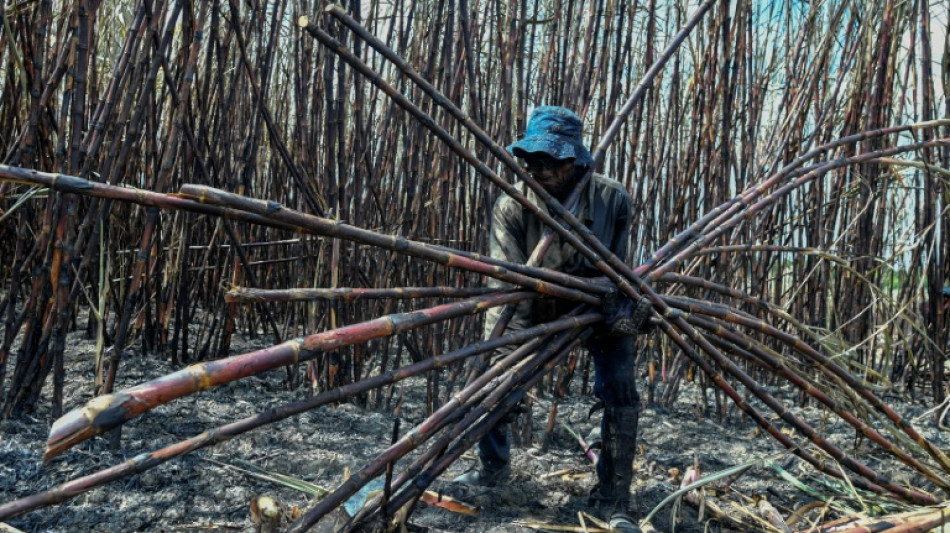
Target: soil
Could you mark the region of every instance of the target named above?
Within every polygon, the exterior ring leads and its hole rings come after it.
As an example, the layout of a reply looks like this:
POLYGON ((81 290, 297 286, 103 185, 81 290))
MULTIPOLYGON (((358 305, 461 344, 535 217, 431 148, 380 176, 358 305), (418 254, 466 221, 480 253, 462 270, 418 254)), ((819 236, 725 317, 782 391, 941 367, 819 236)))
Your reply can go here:
MULTIPOLYGON (((22 531, 255 531, 249 515, 249 502, 263 493, 281 502, 285 509, 309 507, 309 495, 223 467, 219 463, 252 465, 333 489, 348 470, 357 470, 389 444, 394 419, 391 413, 366 410, 350 402, 317 409, 171 461, 149 471, 79 495, 66 502, 6 521, 22 531)), ((284 385, 286 374, 282 369, 161 406, 123 426, 121 450, 111 450, 104 438, 91 439, 45 464, 40 460, 50 421, 46 397, 37 413, 0 422, 0 503, 11 501, 198 434, 203 431, 305 396, 308 387, 289 392, 284 385)), ((807 481, 808 475, 790 455, 741 416, 732 414, 722 422, 701 416, 699 387, 687 384, 671 411, 645 406, 641 415, 634 493, 639 518, 680 486, 675 472, 683 473, 696 462, 704 476, 751 460, 759 463, 725 488, 718 482, 709 497, 731 515, 742 518, 743 512, 727 502, 752 510, 756 499, 767 498, 784 516, 813 498, 791 486, 760 460, 769 457, 807 481)), ((559 427, 546 447, 539 446, 552 398, 537 397, 532 404, 532 444, 514 449, 511 480, 499 487, 466 491, 447 481, 478 463, 472 451, 465 455, 432 487, 480 507, 476 516, 467 516, 420 504, 409 523, 432 532, 504 532, 531 531, 526 522, 579 527, 578 512, 588 510, 585 496, 594 483, 593 468, 572 436, 559 427)), ((67 410, 91 399, 93 343, 75 333, 65 356, 69 371, 65 394, 67 410)), ((135 348, 120 369, 117 390, 176 370, 157 356, 141 356, 135 348)), ((595 399, 576 390, 559 402, 558 419, 585 436, 600 421, 597 415, 588 421, 588 412, 595 399)), ((725 524, 686 504, 678 505, 674 531, 689 532, 750 530, 755 528, 725 524)), ((417 380, 402 384, 402 432, 424 419, 425 381, 417 380)), ((822 427, 822 411, 806 407, 805 416, 851 453, 854 449, 854 431, 832 418, 822 427)), ((860 443, 856 455, 901 480, 900 473, 875 452, 869 456, 866 443, 860 443)), ((658 532, 674 530, 670 506, 652 520, 658 532)), ((231 353, 241 353, 266 346, 265 340, 237 339, 231 353)), ((921 427, 940 447, 949 441, 933 427, 921 427)), ((900 406, 919 415, 926 407, 905 404, 900 406)), ((925 417, 917 426, 932 426, 932 417, 925 417)), ((912 477, 905 481, 927 486, 912 477)), ((573 389, 581 388, 575 377, 573 389)))

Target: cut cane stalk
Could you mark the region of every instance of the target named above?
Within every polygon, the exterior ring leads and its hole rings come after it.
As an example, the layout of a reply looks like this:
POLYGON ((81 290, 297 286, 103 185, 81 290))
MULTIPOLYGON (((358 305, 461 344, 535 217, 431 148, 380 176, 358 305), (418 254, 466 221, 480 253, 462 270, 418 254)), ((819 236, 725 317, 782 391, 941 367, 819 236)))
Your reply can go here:
MULTIPOLYGON (((466 416, 457 424, 466 427, 466 421, 473 420, 480 411, 476 408, 466 413, 456 408, 466 403, 493 378, 499 375, 500 371, 521 360, 518 371, 508 376, 506 380, 495 389, 500 394, 512 388, 519 381, 518 376, 537 367, 540 362, 551 356, 551 352, 570 340, 564 333, 557 338, 548 343, 549 347, 524 360, 524 356, 540 344, 540 340, 531 342, 514 351, 493 367, 493 371, 486 374, 485 379, 477 381, 458 393, 452 401, 452 405, 446 405, 421 424, 408 433, 398 442, 380 454, 369 464, 363 468, 332 493, 319 502, 291 527, 291 530, 305 530, 314 524, 357 490, 379 474, 385 465, 409 452, 441 428, 447 416, 466 416)), ((391 504, 398 499, 395 495, 385 508, 392 510, 388 517, 406 501, 396 505, 391 504)), ((401 476, 392 482, 393 491, 399 487, 405 476, 401 476)), ((363 515, 359 515, 353 519, 358 523, 363 515)), ((483 403, 491 401, 491 394, 483 403)), ((419 496, 415 492, 412 497, 419 496)))
POLYGON ((150 453, 144 453, 117 465, 67 482, 51 489, 0 505, 0 519, 5 519, 60 502, 102 485, 149 469, 182 455, 232 438, 246 432, 321 406, 334 403, 378 387, 397 382, 430 370, 444 367, 469 357, 513 343, 521 343, 541 335, 545 335, 568 329, 586 326, 602 319, 600 314, 588 314, 558 320, 513 333, 494 339, 470 345, 464 348, 321 393, 313 397, 273 409, 206 432, 186 440, 150 453))
POLYGON ((51 429, 44 458, 49 459, 82 441, 116 427, 153 408, 178 398, 273 369, 312 360, 327 351, 376 338, 392 335, 444 320, 483 311, 488 308, 534 297, 531 293, 509 293, 499 295, 478 297, 453 304, 447 304, 410 313, 400 313, 290 341, 261 350, 206 363, 197 364, 155 380, 114 394, 93 399, 85 407, 76 409, 56 421, 51 429))

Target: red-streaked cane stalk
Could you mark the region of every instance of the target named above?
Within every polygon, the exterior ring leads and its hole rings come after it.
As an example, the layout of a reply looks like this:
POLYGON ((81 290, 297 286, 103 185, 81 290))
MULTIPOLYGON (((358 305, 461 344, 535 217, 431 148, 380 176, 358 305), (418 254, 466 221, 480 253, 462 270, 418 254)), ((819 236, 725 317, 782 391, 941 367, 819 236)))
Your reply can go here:
POLYGON ((497 289, 485 287, 464 288, 450 287, 406 287, 386 289, 364 288, 349 288, 317 289, 305 288, 283 289, 265 289, 234 287, 225 292, 225 302, 289 302, 330 300, 347 302, 361 300, 435 298, 468 298, 497 292, 497 289))
POLYGON ((465 265, 467 270, 484 274, 494 273, 500 279, 535 290, 541 293, 595 305, 599 305, 599 299, 586 293, 535 280, 526 276, 508 271, 503 267, 491 267, 483 263, 449 252, 443 252, 398 236, 387 236, 338 222, 318 217, 287 208, 276 202, 259 200, 249 198, 210 187, 195 185, 184 185, 181 189, 180 195, 200 202, 223 206, 260 215, 285 223, 312 228, 324 235, 342 238, 387 249, 391 249, 407 255, 418 256, 428 259, 441 259, 441 263, 452 267, 465 265))
POLYGON ((493 339, 469 345, 458 350, 437 356, 330 390, 307 399, 280 406, 250 417, 208 431, 186 440, 150 453, 144 453, 120 464, 62 484, 51 489, 0 506, 0 521, 64 501, 94 488, 131 475, 143 472, 177 457, 232 438, 249 431, 318 407, 338 402, 376 388, 398 382, 434 369, 440 369, 469 357, 507 345, 525 342, 537 337, 586 326, 602 320, 602 314, 590 313, 561 319, 493 339))
POLYGON ((315 359, 325 351, 399 333, 449 319, 480 312, 492 307, 537 297, 537 293, 513 292, 484 296, 406 313, 399 313, 289 341, 257 351, 194 365, 132 388, 90 400, 85 407, 75 409, 56 421, 51 429, 44 458, 47 460, 79 442, 118 426, 148 410, 178 398, 273 369, 315 359))

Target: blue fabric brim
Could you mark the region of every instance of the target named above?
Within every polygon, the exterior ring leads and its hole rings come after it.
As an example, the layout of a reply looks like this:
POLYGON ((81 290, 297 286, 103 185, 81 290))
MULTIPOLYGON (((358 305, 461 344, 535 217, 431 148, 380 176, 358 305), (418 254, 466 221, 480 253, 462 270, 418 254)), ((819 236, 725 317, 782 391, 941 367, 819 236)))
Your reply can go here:
POLYGON ((554 136, 531 136, 522 139, 508 146, 507 150, 518 158, 530 153, 545 153, 557 159, 566 159, 573 158, 575 166, 589 166, 592 161, 592 156, 586 147, 562 140, 554 136))

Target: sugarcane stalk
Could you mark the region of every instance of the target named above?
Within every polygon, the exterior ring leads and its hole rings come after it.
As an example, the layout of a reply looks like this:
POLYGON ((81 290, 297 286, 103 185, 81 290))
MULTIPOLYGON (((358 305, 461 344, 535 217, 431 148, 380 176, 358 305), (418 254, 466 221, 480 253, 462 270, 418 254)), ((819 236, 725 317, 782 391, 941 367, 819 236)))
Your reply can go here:
MULTIPOLYGON (((692 276, 670 273, 666 273, 659 277, 658 281, 667 281, 701 288, 735 298, 767 311, 771 314, 787 322, 816 342, 820 343, 821 337, 815 333, 813 328, 809 327, 779 307, 764 300, 754 297, 730 287, 692 276)), ((817 249, 768 245, 732 245, 726 246, 707 247, 690 255, 694 257, 711 253, 745 251, 773 251, 799 253, 814 255, 834 263, 844 270, 850 273, 873 289, 875 288, 872 281, 849 265, 850 261, 817 249)), ((879 291, 880 296, 885 299, 884 291, 879 291)))
MULTIPOLYGON (((876 408, 900 427, 917 443, 946 468, 946 456, 918 433, 905 421, 864 387, 857 383, 856 379, 847 372, 843 372, 843 377, 852 388, 868 399, 876 408)), ((740 217, 733 217, 733 222, 748 216, 750 212, 754 213, 756 208, 761 209, 764 205, 773 200, 784 189, 782 194, 786 193, 798 183, 802 183, 815 177, 836 164, 841 164, 839 161, 824 165, 819 165, 817 169, 806 174, 794 182, 768 195, 740 217)), ((722 358, 721 354, 702 336, 694 335, 693 329, 680 318, 675 320, 677 328, 684 331, 708 353, 718 360, 722 358)), ((914 491, 908 491, 887 482, 889 490, 913 501, 923 501, 932 500, 932 498, 914 491)), ((847 462, 846 465, 863 475, 871 475, 864 466, 857 463, 847 462)), ((801 345, 815 353, 820 358, 829 361, 799 340, 793 341, 786 340, 782 342, 789 342, 797 348, 801 345)), ((889 149, 865 154, 858 157, 873 159, 889 149)), ((678 259, 675 255, 667 264, 651 273, 655 275, 662 272, 665 267, 678 259)), ((938 142, 930 143, 924 142, 912 144, 918 149, 928 144, 937 145, 942 143, 938 142)), ((683 251, 679 252, 682 254, 691 247, 697 247, 702 238, 699 238, 683 251)), ((657 305, 662 314, 667 312, 663 310, 665 304, 657 305)), ((663 327, 664 331, 669 335, 673 330, 663 327)), ((890 150, 898 151, 907 147, 897 147, 890 150)), ((651 294, 651 299, 656 303, 658 299, 651 294)), ((724 232, 723 228, 719 226, 718 233, 724 232)), ((647 295, 651 291, 647 287, 647 295)), ((646 286, 641 283, 641 288, 646 286)))
POLYGON ((777 306, 765 300, 754 297, 737 289, 694 276, 672 273, 667 273, 657 279, 661 282, 677 283, 719 293, 749 304, 757 308, 762 309, 794 326, 795 328, 808 334, 813 340, 817 340, 817 336, 805 325, 777 306))
MULTIPOLYGON (((881 476, 862 463, 848 456, 825 439, 806 423, 788 410, 784 405, 765 391, 760 385, 727 358, 722 357, 718 352, 706 351, 711 354, 719 366, 738 379, 749 390, 771 408, 774 412, 791 425, 798 431, 845 466, 860 475, 865 477, 889 491, 906 499, 920 503, 933 498, 918 491, 911 491, 891 483, 888 479, 881 476)), ((868 429, 867 436, 875 435, 874 441, 893 454, 896 447, 884 438, 868 429)), ((920 469, 922 473, 938 478, 935 482, 943 487, 947 485, 933 472, 919 463, 911 459, 910 465, 920 469)), ((806 391, 812 392, 806 383, 806 391)), ((820 394, 814 396, 819 399, 820 394)))
POLYGON ((230 19, 234 30, 232 34, 237 42, 240 54, 241 62, 244 67, 256 99, 259 103, 258 108, 268 130, 270 140, 273 144, 289 172, 296 187, 301 193, 313 211, 322 216, 328 207, 326 200, 317 192, 312 190, 286 146, 271 114, 261 95, 262 91, 249 60, 242 32, 239 9, 235 0, 229 0, 229 8, 232 15, 230 19))
MULTIPOLYGON (((907 131, 919 131, 941 126, 950 125, 950 119, 943 119, 904 125, 898 125, 866 131, 840 138, 815 148, 801 155, 780 170, 761 182, 749 187, 729 201, 718 206, 673 237, 652 255, 650 259, 638 266, 635 270, 638 274, 644 274, 677 251, 690 244, 699 236, 705 227, 740 208, 738 205, 745 196, 763 194, 766 189, 795 173, 806 163, 838 147, 853 144, 874 138, 886 136, 907 131)), ((652 274, 654 278, 666 272, 652 274)), ((692 254, 686 254, 687 258, 692 254)))
POLYGON ((117 427, 144 412, 178 398, 276 368, 314 359, 326 351, 372 339, 396 334, 445 320, 479 312, 491 307, 538 297, 535 293, 515 292, 484 296, 407 313, 399 313, 289 341, 260 350, 191 366, 160 378, 117 393, 98 397, 87 403, 85 407, 74 409, 55 422, 51 429, 44 458, 48 460, 83 440, 117 427))
MULTIPOLYGON (((473 406, 467 413, 456 411, 450 421, 455 424, 436 440, 403 471, 393 483, 395 489, 401 488, 412 479, 413 485, 403 490, 402 498, 406 499, 409 505, 414 505, 418 494, 414 488, 421 488, 423 492, 435 478, 423 475, 424 470, 432 466, 434 461, 444 456, 449 445, 465 432, 476 425, 476 421, 487 413, 507 395, 515 394, 519 388, 525 392, 535 385, 561 361, 565 355, 573 350, 587 339, 593 333, 589 327, 578 330, 568 331, 558 339, 552 339, 525 363, 520 363, 518 368, 507 376, 504 381, 493 387, 482 387, 471 399, 469 403, 473 406), (465 415, 460 421, 458 415, 465 415)), ((370 515, 381 512, 385 515, 396 511, 395 507, 390 508, 383 506, 381 502, 372 502, 355 515, 348 526, 347 531, 360 527, 370 515)), ((482 421, 477 424, 480 428, 486 421, 482 421)), ((484 426, 491 430, 494 424, 484 426)), ((506 407, 505 413, 511 409, 506 407)))
MULTIPOLYGON (((933 497, 918 491, 910 490, 892 483, 861 463, 849 457, 825 440, 796 416, 790 413, 776 400, 766 393, 758 384, 721 354, 702 334, 698 332, 682 317, 673 316, 667 303, 641 281, 640 288, 657 304, 658 311, 668 319, 659 321, 659 325, 667 335, 695 361, 701 360, 685 342, 676 330, 682 331, 706 353, 713 357, 719 366, 741 381, 744 385, 785 420, 850 469, 873 481, 865 483, 877 492, 889 491, 909 501, 922 502, 934 502, 933 497)), ((701 366, 708 376, 748 414, 774 436, 779 433, 753 408, 746 403, 722 378, 721 374, 714 371, 703 361, 701 366)), ((786 439, 780 437, 780 441, 794 451, 799 448, 786 439)), ((919 437, 921 445, 929 444, 923 437, 919 437)), ((731 313, 725 313, 730 318, 736 315, 731 313)), ((808 346, 796 339, 797 344, 808 346)), ((802 457, 815 458, 803 453, 802 457)), ((825 470, 837 472, 821 466, 825 470)), ((816 459, 813 464, 819 464, 816 459)))
MULTIPOLYGON (((845 478, 845 474, 835 467, 826 465, 810 454, 776 428, 756 409, 749 404, 724 378, 722 373, 717 371, 703 358, 699 356, 685 340, 671 325, 661 321, 659 325, 674 343, 678 345, 696 365, 700 367, 712 381, 732 399, 735 404, 769 434, 794 454, 807 462, 820 472, 840 478, 845 478)), ((902 487, 895 487, 899 494, 908 500, 926 504, 937 502, 934 498, 928 495, 906 489, 902 487)), ((863 476, 851 479, 855 485, 878 494, 883 494, 891 491, 867 479, 863 476)))
POLYGON ((0 399, 4 398, 4 390, 8 356, 14 339, 14 331, 18 330, 25 316, 25 312, 17 314, 15 304, 18 292, 25 246, 29 237, 26 224, 20 224, 16 236, 16 241, 12 266, 11 290, 5 295, 4 299, 6 306, 4 312, 0 316, 4 316, 4 335, 3 340, 0 344, 0 399))
MULTIPOLYGON (((136 18, 127 38, 119 61, 116 67, 116 74, 111 82, 104 101, 100 102, 94 118, 94 126, 83 143, 87 152, 81 175, 87 174, 104 136, 100 133, 103 127, 101 120, 102 115, 111 113, 116 87, 124 82, 125 74, 128 70, 126 66, 131 59, 131 51, 134 46, 140 25, 145 26, 143 17, 146 11, 144 5, 137 10, 136 18)), ((100 206, 97 201, 93 202, 70 249, 82 248, 87 232, 92 231, 79 264, 68 300, 73 301, 78 295, 83 276, 96 255, 95 250, 99 243, 97 238, 101 225, 93 223, 101 218, 103 213, 108 213, 111 204, 108 200, 100 206)), ((110 157, 102 170, 108 178, 114 160, 110 157)), ((178 9, 170 18, 166 37, 170 37, 172 24, 177 18, 178 9)), ((159 61, 155 59, 150 75, 150 79, 153 83, 159 61)), ((145 108, 139 104, 133 124, 141 119, 141 113, 145 108)), ((116 156, 117 142, 109 156, 116 156)), ((159 55, 163 54, 163 48, 158 48, 159 55)), ((124 150, 122 154, 123 159, 128 151, 124 150)), ((60 348, 55 347, 53 352, 57 353, 60 348)), ((44 100, 48 98, 48 93, 44 93, 44 100)), ((169 43, 171 38, 166 38, 164 42, 169 43)), ((129 109, 125 107, 123 114, 129 109)), ((47 86, 47 92, 52 87, 47 86)), ((129 138, 136 138, 133 134, 129 138)))
POLYGON ((843 518, 811 528, 818 533, 926 533, 932 531, 937 531, 937 528, 950 522, 950 514, 945 503, 935 508, 922 510, 918 510, 882 517, 864 518, 856 520, 850 517, 843 518))
MULTIPOLYGON (((944 470, 950 472, 950 460, 945 453, 914 429, 912 425, 881 400, 854 376, 831 359, 793 335, 779 330, 763 321, 735 312, 711 306, 690 303, 683 306, 684 309, 701 312, 754 330, 758 330, 780 341, 815 362, 818 369, 833 380, 843 382, 893 423, 898 428, 905 432, 908 437, 936 460, 944 470)), ((671 304, 676 299, 670 299, 671 304)))
POLYGON ((497 289, 485 287, 477 288, 437 287, 405 287, 388 289, 354 288, 311 289, 307 288, 283 289, 272 290, 240 287, 234 287, 225 292, 225 302, 284 302, 332 300, 349 301, 387 299, 444 298, 465 298, 497 292, 497 289))
POLYGON ((706 243, 710 242, 741 222, 748 220, 793 190, 819 177, 832 170, 902 153, 950 145, 950 138, 922 141, 859 154, 851 157, 841 158, 815 165, 796 179, 779 187, 766 195, 766 190, 783 175, 778 173, 743 195, 739 195, 709 214, 708 233, 698 234, 690 239, 690 244, 671 256, 661 265, 650 271, 646 278, 654 279, 670 271, 681 264, 685 258, 692 255, 706 243))
POLYGON ((436 261, 449 266, 460 267, 534 290, 551 296, 598 305, 599 299, 586 293, 533 279, 521 274, 510 272, 503 267, 494 266, 461 256, 452 252, 436 250, 429 246, 423 245, 398 236, 387 236, 338 222, 306 214, 287 208, 276 202, 253 199, 205 186, 193 185, 183 185, 179 194, 199 202, 229 207, 242 211, 246 211, 296 226, 307 227, 323 235, 346 239, 436 261))
MULTIPOLYGON (((553 283, 595 294, 604 294, 610 291, 610 284, 594 282, 590 279, 572 275, 540 266, 544 256, 539 252, 546 251, 547 247, 541 248, 545 243, 542 239, 539 243, 533 256, 534 260, 530 260, 524 264, 514 263, 483 254, 450 248, 438 245, 424 244, 428 248, 440 252, 449 252, 470 259, 492 265, 501 266, 513 272, 540 279, 553 283)), ((580 194, 581 188, 575 189, 580 194)))
POLYGON ((800 374, 793 371, 780 359, 778 354, 746 336, 727 328, 720 323, 692 314, 688 318, 690 322, 713 334, 710 340, 717 343, 717 336, 730 345, 727 349, 759 364, 769 371, 778 374, 827 407, 858 430, 863 435, 902 462, 915 469, 939 487, 946 491, 950 490, 950 483, 929 467, 923 464, 882 435, 875 429, 856 417, 853 413, 842 407, 824 392, 800 374))
MULTIPOLYGON (((61 174, 54 174, 0 165, 0 179, 45 186, 57 190, 169 209, 182 210, 287 230, 346 239, 415 256, 453 267, 465 269, 556 297, 580 301, 597 305, 599 300, 593 296, 514 273, 498 260, 495 266, 396 236, 389 236, 334 221, 308 215, 282 207, 278 208, 280 204, 251 199, 209 188, 201 188, 202 201, 180 195, 156 193, 139 189, 110 185, 61 174), (241 200, 241 208, 226 207, 204 203, 213 197, 217 201, 231 202, 241 200), (282 218, 293 219, 294 223, 280 222, 282 218)), ((598 291, 596 285, 587 283, 593 293, 598 291)), ((197 191, 200 187, 195 186, 190 190, 197 191)))
MULTIPOLYGON (((36 373, 39 362, 36 353, 41 351, 35 346, 39 340, 37 332, 41 331, 41 302, 50 296, 44 286, 45 278, 42 265, 37 261, 33 267, 30 296, 25 305, 19 321, 24 329, 23 340, 11 380, 11 387, 7 392, 3 416, 8 417, 14 410, 19 408, 24 397, 28 392, 31 383, 29 378, 36 373)), ((29 265, 29 261, 35 254, 45 254, 48 246, 53 212, 53 202, 47 202, 40 235, 36 239, 33 247, 24 263, 29 265)), ((10 344, 13 338, 8 337, 10 344)))
MULTIPOLYGON (((452 416, 456 421, 453 429, 440 437, 391 484, 394 490, 400 488, 437 454, 441 454, 445 447, 463 431, 471 426, 493 405, 506 395, 520 388, 527 376, 544 372, 545 363, 567 346, 575 346, 579 339, 572 339, 573 330, 568 330, 547 341, 533 354, 526 358, 524 356, 542 343, 536 342, 522 346, 497 363, 494 368, 503 363, 507 366, 520 359, 516 368, 508 372, 504 379, 489 389, 484 386, 491 380, 480 380, 465 387, 466 396, 470 403, 468 412, 456 408, 451 411, 452 416)), ((291 530, 305 530, 313 525, 324 515, 335 507, 334 502, 324 499, 292 525, 291 530)), ((375 504, 364 507, 351 521, 350 527, 358 527, 362 520, 375 511, 381 510, 389 516, 403 504, 384 507, 375 504)), ((367 476, 359 486, 374 478, 369 466, 360 472, 367 476)), ((372 464, 378 464, 384 458, 385 452, 374 460, 372 464)), ((441 424, 433 429, 437 431, 447 424, 441 424)), ((401 497, 406 498, 404 490, 401 497)), ((415 494, 407 499, 414 499, 415 494)))
POLYGON ((246 432, 321 406, 335 403, 368 391, 459 362, 466 358, 510 344, 522 343, 537 337, 586 326, 602 320, 602 315, 595 312, 583 315, 560 319, 483 342, 472 344, 458 350, 437 356, 333 389, 306 399, 284 405, 208 431, 186 440, 149 453, 144 453, 117 465, 67 482, 48 490, 15 501, 0 505, 0 519, 6 519, 67 500, 89 490, 122 478, 145 471, 177 457, 232 438, 246 432))
MULTIPOLYGON (((128 340, 130 323, 134 309, 138 302, 140 288, 145 279, 146 263, 153 243, 152 238, 159 216, 157 208, 148 208, 146 212, 146 221, 134 267, 131 286, 126 296, 121 315, 117 324, 115 338, 104 381, 99 392, 106 393, 112 392, 119 365, 124 354, 125 346, 128 340)), ((164 146, 156 186, 158 192, 166 189, 171 179, 180 144, 182 133, 182 127, 185 122, 186 105, 180 100, 175 119, 170 125, 169 137, 164 146)), ((195 33, 193 41, 188 49, 185 65, 185 75, 182 80, 183 88, 183 99, 187 100, 193 86, 194 71, 196 67, 202 34, 199 28, 195 33)), ((208 11, 208 4, 203 4, 199 11, 197 27, 202 28, 208 11)))
MULTIPOLYGON (((543 350, 530 357, 525 357, 546 340, 541 338, 536 338, 526 343, 506 356, 477 380, 460 391, 451 400, 405 435, 396 443, 382 452, 368 464, 352 475, 335 490, 326 496, 291 526, 290 530, 307 530, 327 513, 341 504, 364 485, 379 475, 387 465, 408 453, 430 437, 443 426, 446 418, 451 415, 456 416, 464 414, 464 410, 460 409, 474 394, 482 389, 493 379, 518 362, 520 369, 533 368, 543 358, 550 355, 549 351, 543 350)), ((518 372, 509 372, 505 380, 495 388, 503 388, 505 381, 509 386, 513 385, 512 378, 518 372)), ((565 342, 566 331, 548 344, 556 345, 565 342)))
POLYGON ((413 478, 413 482, 393 496, 384 512, 391 516, 396 510, 412 501, 467 450, 486 434, 513 408, 525 397, 526 391, 537 384, 546 374, 552 370, 575 348, 585 341, 592 332, 589 327, 561 348, 544 362, 542 366, 530 373, 525 373, 518 378, 519 386, 506 389, 498 388, 477 407, 458 423, 450 434, 443 437, 445 444, 440 443, 415 462, 420 465, 424 464, 423 459, 432 463, 413 478), (448 443, 457 438, 455 445, 443 452, 448 443), (432 451, 441 454, 434 457, 432 451))
MULTIPOLYGON (((223 219, 223 226, 237 254, 237 259, 243 267, 250 283, 254 286, 259 285, 255 275, 251 268, 251 264, 236 234, 230 221, 223 219)), ((280 343, 282 337, 279 332, 275 321, 269 309, 264 306, 258 306, 267 321, 276 342, 280 343)), ((186 140, 191 148, 197 152, 200 148, 190 125, 186 120, 181 126, 186 140)), ((212 181, 205 162, 198 158, 197 167, 206 181, 212 181)), ((173 84, 169 89, 173 103, 177 106, 182 104, 182 100, 173 84)), ((156 34, 151 34, 154 48, 161 53, 161 45, 158 41, 156 34)), ((169 72, 166 58, 161 54, 161 64, 167 76, 169 72)), ((184 96, 188 97, 191 92, 187 91, 184 96)), ((163 335, 167 328, 162 327, 163 335)), ((200 38, 194 45, 200 44, 200 38)), ((187 85, 189 90, 192 85, 187 85)))

